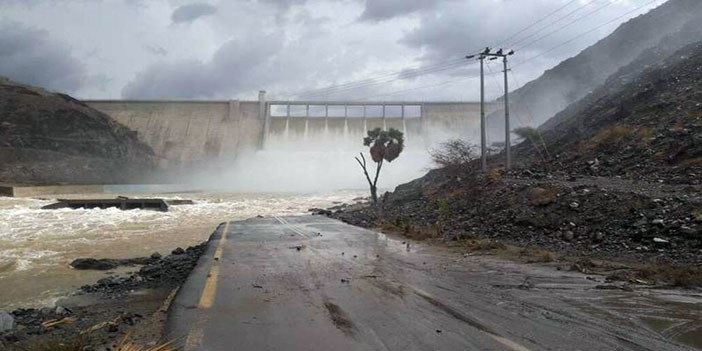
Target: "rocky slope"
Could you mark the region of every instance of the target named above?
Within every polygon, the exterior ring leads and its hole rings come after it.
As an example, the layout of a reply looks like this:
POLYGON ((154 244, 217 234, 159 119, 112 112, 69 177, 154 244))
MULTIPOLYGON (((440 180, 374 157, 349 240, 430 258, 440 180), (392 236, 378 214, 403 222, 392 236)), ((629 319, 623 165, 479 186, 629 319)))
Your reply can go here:
POLYGON ((0 79, 0 182, 17 184, 94 183, 114 183, 133 182, 143 177, 156 166, 153 150, 137 140, 136 133, 121 125, 109 117, 64 94, 51 93, 41 89, 17 84, 5 79, 0 79))
POLYGON ((659 44, 643 51, 636 59, 629 64, 622 67, 613 74, 601 85, 593 90, 582 99, 576 102, 547 121, 539 128, 542 130, 547 130, 556 126, 573 116, 576 109, 581 108, 589 102, 615 92, 633 80, 638 78, 645 71, 667 64, 666 60, 674 53, 686 47, 699 41, 702 37, 702 27, 698 23, 693 21, 684 25, 681 30, 667 36, 663 38, 659 44))
POLYGON ((516 148, 517 158, 540 167, 569 174, 616 177, 628 179, 680 184, 699 185, 702 172, 702 41, 688 46, 676 52, 658 65, 644 70, 633 78, 628 75, 613 76, 607 83, 582 100, 572 105, 554 117, 557 121, 549 130, 543 130, 536 143, 523 143, 516 148), (547 162, 535 162, 547 154, 553 157, 547 162), (541 138, 546 146, 545 150, 541 138))
MULTIPOLYGON (((564 61, 538 78, 512 93, 513 114, 523 116, 521 120, 528 121, 533 116, 537 125, 544 122, 570 104, 584 97, 618 70, 638 60, 632 67, 641 67, 642 61, 655 62, 647 59, 656 46, 672 52, 695 40, 699 40, 699 35, 688 29, 699 27, 699 19, 702 15, 702 2, 695 0, 670 0, 645 14, 632 19, 622 25, 610 35, 571 58, 564 61), (528 101, 529 111, 525 108, 528 101)), ((503 130, 499 125, 495 130, 503 130)))
MULTIPOLYGON (((515 147, 516 169, 506 173, 498 168, 486 174, 479 172, 479 161, 431 171, 424 177, 397 187, 394 192, 386 194, 380 211, 367 207, 336 211, 333 216, 360 226, 391 226, 410 236, 439 237, 445 240, 486 238, 545 248, 566 254, 653 263, 667 262, 691 266, 702 264, 702 160, 702 41, 683 48, 658 65, 644 69, 634 77, 614 76, 612 81, 562 113, 556 126, 515 147)), ((676 285, 700 285, 702 274, 686 274, 672 278, 676 285)), ((504 155, 498 154, 488 160, 493 167, 499 167, 504 155)))

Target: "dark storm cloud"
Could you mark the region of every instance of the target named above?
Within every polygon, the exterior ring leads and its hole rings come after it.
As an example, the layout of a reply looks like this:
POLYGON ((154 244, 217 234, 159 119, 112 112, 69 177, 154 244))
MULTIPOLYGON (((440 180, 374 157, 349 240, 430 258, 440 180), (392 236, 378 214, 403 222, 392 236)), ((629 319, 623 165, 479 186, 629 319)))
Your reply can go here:
MULTIPOLYGON (((429 63, 454 58, 458 58, 488 46, 504 47, 519 50, 512 62, 518 62, 542 53, 562 43, 575 38, 579 34, 626 10, 615 3, 601 2, 593 2, 582 4, 576 2, 545 21, 523 33, 515 34, 533 24, 542 17, 560 7, 563 3, 545 0, 536 0, 528 3, 512 1, 495 2, 490 0, 477 0, 469 2, 447 2, 438 7, 433 14, 421 14, 419 25, 405 35, 401 43, 423 51, 424 55, 423 59, 429 63)), ((581 48, 590 44, 595 36, 591 35, 576 39, 568 46, 581 48)), ((563 51, 546 53, 541 59, 562 58, 563 51)))
POLYGON ((62 43, 52 41, 47 31, 30 29, 18 23, 0 23, 0 76, 4 76, 18 82, 46 88, 52 90, 67 92, 72 92, 78 89, 81 85, 85 76, 82 64, 72 56, 70 47, 62 43))
POLYGON ((401 16, 407 15, 419 11, 433 9, 437 7, 438 3, 446 1, 447 0, 366 0, 365 8, 360 18, 363 21, 377 22, 390 19, 401 16))
POLYGON ((207 62, 203 62, 192 60, 184 60, 173 62, 160 62, 150 66, 139 74, 123 88, 122 95, 127 98, 160 98, 164 97, 175 98, 203 98, 226 94, 235 94, 243 90, 256 90, 272 79, 270 64, 270 59, 283 45, 281 35, 250 35, 243 39, 235 39, 228 42, 218 49, 213 58, 207 62))
POLYGON ((171 16, 171 20, 175 23, 191 22, 201 17, 211 15, 217 12, 217 8, 209 4, 203 3, 194 3, 196 4, 183 5, 174 10, 171 16))

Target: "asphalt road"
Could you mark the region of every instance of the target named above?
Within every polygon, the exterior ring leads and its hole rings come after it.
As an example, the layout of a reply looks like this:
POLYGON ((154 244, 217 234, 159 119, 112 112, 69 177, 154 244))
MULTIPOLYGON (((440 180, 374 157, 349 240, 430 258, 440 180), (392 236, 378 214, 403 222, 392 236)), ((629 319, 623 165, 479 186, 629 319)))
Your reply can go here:
POLYGON ((175 299, 168 318, 168 334, 172 337, 183 337, 186 351, 243 350, 654 350, 684 350, 702 347, 702 296, 699 292, 638 289, 630 291, 600 289, 604 279, 539 264, 520 264, 489 256, 470 256, 446 249, 403 240, 351 226, 320 216, 260 218, 222 224, 214 235, 206 253, 175 299))

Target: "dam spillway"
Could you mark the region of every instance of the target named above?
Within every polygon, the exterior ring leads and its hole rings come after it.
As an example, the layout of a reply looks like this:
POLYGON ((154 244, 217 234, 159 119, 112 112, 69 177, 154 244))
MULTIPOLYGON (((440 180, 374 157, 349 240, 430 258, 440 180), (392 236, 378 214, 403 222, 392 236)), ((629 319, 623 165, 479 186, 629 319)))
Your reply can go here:
MULTIPOLYGON (((263 149, 286 149, 292 145, 301 146, 332 142, 342 148, 358 146, 366 131, 375 128, 395 128, 404 132, 410 146, 427 147, 438 141, 451 137, 459 137, 476 141, 479 135, 480 104, 476 102, 364 101, 266 101, 265 92, 260 92, 258 101, 222 100, 218 101, 180 100, 86 100, 86 104, 106 114, 136 132, 139 139, 151 147, 165 166, 185 165, 216 158, 234 159, 243 153, 263 149)), ((500 104, 486 103, 486 114, 500 109, 500 104)))

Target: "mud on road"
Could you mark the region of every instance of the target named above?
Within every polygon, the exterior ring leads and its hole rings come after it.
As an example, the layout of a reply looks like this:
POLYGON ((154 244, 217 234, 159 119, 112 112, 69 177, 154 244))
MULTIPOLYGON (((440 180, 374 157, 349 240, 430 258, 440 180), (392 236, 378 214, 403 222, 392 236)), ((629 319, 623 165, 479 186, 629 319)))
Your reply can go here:
POLYGON ((541 350, 545 349, 622 350, 682 350, 702 348, 702 294, 693 290, 659 290, 640 287, 626 288, 605 282, 604 277, 559 269, 553 264, 524 264, 489 256, 464 254, 355 227, 321 216, 258 218, 221 225, 203 257, 175 300, 168 321, 168 334, 185 336, 187 349, 230 350, 233 344, 242 349, 333 350, 541 350))

